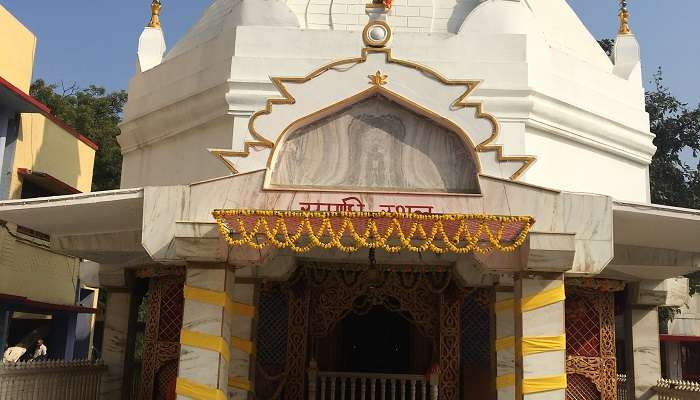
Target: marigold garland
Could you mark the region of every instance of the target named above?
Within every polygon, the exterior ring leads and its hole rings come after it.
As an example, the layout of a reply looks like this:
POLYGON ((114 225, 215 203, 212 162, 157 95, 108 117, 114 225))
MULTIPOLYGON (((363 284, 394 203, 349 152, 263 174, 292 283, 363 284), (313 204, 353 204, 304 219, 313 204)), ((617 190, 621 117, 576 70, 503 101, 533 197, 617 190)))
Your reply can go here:
POLYGON ((362 248, 382 249, 390 253, 396 253, 403 249, 415 252, 432 252, 438 254, 450 252, 458 254, 473 252, 484 254, 494 251, 513 252, 523 244, 534 222, 533 218, 525 216, 504 216, 469 214, 423 214, 387 212, 319 211, 293 211, 243 210, 214 210, 213 215, 223 236, 231 246, 248 246, 257 250, 272 246, 282 249, 288 248, 297 253, 304 253, 314 248, 337 249, 351 254, 362 248), (504 238, 504 231, 518 231, 511 239, 504 238), (363 231, 356 228, 354 221, 365 225, 363 231), (379 219, 384 220, 383 229, 376 223, 379 219), (290 234, 290 223, 295 225, 290 234), (477 226, 470 230, 469 224, 477 226), (341 222, 334 225, 333 220, 341 222))

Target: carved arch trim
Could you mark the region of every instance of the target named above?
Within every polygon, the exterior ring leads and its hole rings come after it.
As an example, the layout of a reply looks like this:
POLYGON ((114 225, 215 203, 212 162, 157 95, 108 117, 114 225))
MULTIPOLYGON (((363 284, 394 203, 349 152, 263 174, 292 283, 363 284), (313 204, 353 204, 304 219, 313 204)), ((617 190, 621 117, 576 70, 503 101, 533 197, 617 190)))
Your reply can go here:
POLYGON ((298 101, 286 87, 285 83, 302 84, 320 76, 330 70, 349 69, 354 65, 365 63, 369 54, 378 53, 383 53, 387 64, 395 64, 419 71, 428 77, 445 85, 465 87, 465 91, 450 104, 450 109, 455 110, 466 108, 473 108, 477 119, 486 119, 492 126, 490 137, 472 147, 478 153, 495 152, 499 162, 518 162, 522 164, 509 178, 515 181, 537 160, 535 156, 508 156, 504 154, 503 146, 495 143, 500 134, 500 125, 494 116, 483 111, 482 102, 470 102, 465 100, 477 87, 482 82, 478 80, 452 80, 446 78, 436 71, 414 62, 394 58, 390 48, 362 48, 361 56, 332 62, 321 67, 302 77, 272 77, 271 81, 282 97, 268 99, 264 109, 256 112, 251 116, 248 125, 248 130, 253 140, 245 141, 243 151, 220 149, 208 149, 211 153, 221 160, 235 174, 239 173, 236 167, 228 158, 244 158, 250 156, 250 150, 254 148, 271 149, 268 159, 268 165, 276 146, 274 142, 258 131, 256 127, 256 122, 259 117, 271 114, 275 105, 293 105, 298 101))

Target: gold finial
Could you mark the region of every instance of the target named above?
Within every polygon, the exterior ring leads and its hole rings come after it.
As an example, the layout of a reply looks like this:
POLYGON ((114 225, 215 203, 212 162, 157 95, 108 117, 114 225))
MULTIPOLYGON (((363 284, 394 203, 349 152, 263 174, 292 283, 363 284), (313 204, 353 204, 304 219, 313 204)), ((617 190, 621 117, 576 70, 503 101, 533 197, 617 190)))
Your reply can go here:
POLYGON ((627 6, 627 0, 620 0, 620 9, 618 15, 620 21, 619 34, 623 35, 632 34, 629 26, 629 12, 627 6))
POLYGON ((160 15, 161 7, 162 5, 160 0, 152 0, 151 9, 152 14, 151 15, 151 19, 147 27, 160 29, 161 28, 160 19, 160 15))
POLYGON ((378 86, 382 86, 386 84, 387 84, 387 80, 388 76, 384 74, 383 74, 379 71, 378 70, 375 74, 366 76, 370 79, 369 83, 378 86))

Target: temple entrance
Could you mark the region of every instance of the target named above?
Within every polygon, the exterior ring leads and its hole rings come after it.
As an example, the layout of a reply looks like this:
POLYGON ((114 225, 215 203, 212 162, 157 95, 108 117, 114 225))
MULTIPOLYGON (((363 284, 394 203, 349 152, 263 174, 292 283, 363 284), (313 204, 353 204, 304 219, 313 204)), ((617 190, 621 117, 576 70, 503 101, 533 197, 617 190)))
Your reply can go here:
POLYGON ((438 398, 448 400, 463 398, 465 393, 478 393, 484 399, 492 398, 495 390, 495 364, 492 357, 492 329, 491 308, 494 296, 493 290, 461 287, 454 278, 452 268, 437 266, 401 266, 322 264, 308 263, 300 266, 288 282, 264 284, 258 303, 259 314, 256 342, 256 399, 319 399, 344 398, 349 399, 372 398, 411 398, 425 400, 438 398))
POLYGON ((348 314, 335 328, 328 337, 317 339, 314 351, 314 358, 317 362, 319 369, 327 371, 358 372, 393 374, 423 374, 429 369, 432 356, 433 340, 422 335, 410 321, 399 313, 393 312, 382 306, 375 306, 365 314, 348 314))

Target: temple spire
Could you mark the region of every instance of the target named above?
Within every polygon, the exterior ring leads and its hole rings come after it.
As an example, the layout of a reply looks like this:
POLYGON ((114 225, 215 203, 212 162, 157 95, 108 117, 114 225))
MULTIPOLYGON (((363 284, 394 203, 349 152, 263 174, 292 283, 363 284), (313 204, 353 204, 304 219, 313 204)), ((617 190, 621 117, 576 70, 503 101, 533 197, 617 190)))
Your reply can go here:
POLYGON ((632 34, 629 26, 629 13, 627 5, 627 0, 620 0, 620 7, 618 15, 620 24, 618 33, 623 35, 632 34))
POLYGON ((162 5, 160 0, 152 0, 151 9, 151 18, 149 23, 146 27, 161 29, 160 18, 160 13, 162 5))
POLYGON ((151 19, 149 23, 144 29, 139 39, 139 44, 137 53, 138 59, 138 68, 139 72, 145 72, 155 67, 161 63, 166 50, 166 46, 163 31, 160 24, 161 0, 152 0, 151 7, 151 19))

